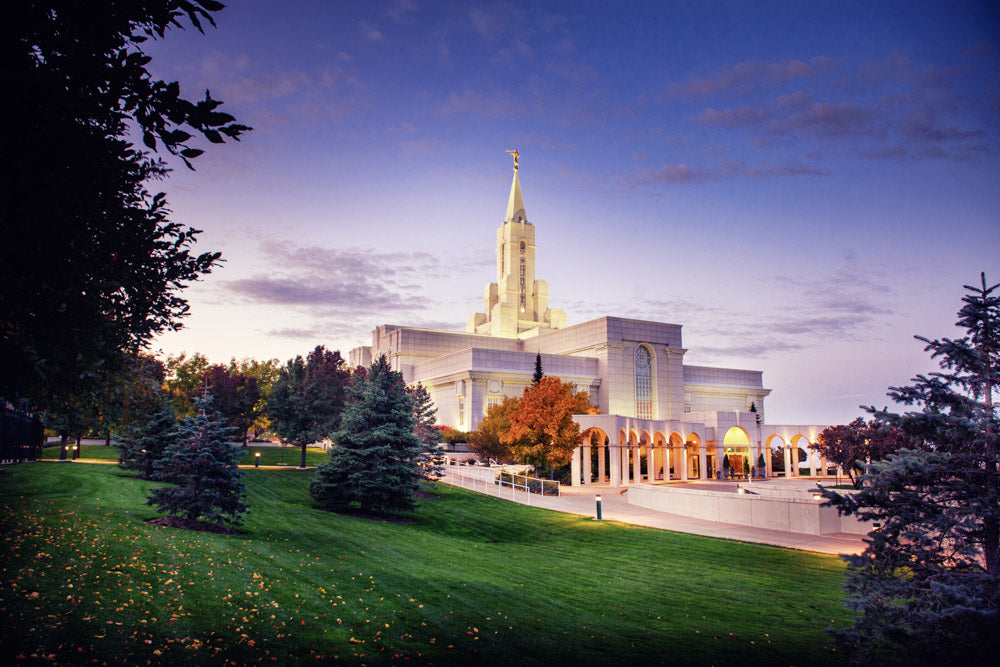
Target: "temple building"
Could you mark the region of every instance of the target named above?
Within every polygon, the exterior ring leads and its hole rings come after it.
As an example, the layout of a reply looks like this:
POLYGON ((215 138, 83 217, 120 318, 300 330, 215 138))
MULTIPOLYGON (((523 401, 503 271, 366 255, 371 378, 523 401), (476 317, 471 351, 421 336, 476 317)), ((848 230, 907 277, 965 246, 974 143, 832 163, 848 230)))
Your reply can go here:
MULTIPOLYGON (((725 473, 743 476, 772 474, 770 449, 784 448, 785 469, 799 475, 799 449, 806 450, 826 425, 780 426, 766 424, 765 400, 771 391, 763 386, 762 371, 687 365, 681 325, 608 316, 569 326, 564 311, 549 307, 548 283, 535 277, 536 229, 527 216, 519 180, 517 151, 510 151, 514 157, 514 172, 505 215, 496 233, 496 281, 485 286, 482 311, 468 316, 465 333, 381 324, 373 331, 372 345, 350 350, 350 365, 367 365, 382 354, 409 384, 422 383, 434 401, 439 423, 464 431, 474 431, 490 407, 508 397, 520 397, 531 381, 538 354, 545 374, 572 384, 576 391, 586 391, 601 414, 576 416, 585 437, 572 462, 572 484, 626 485, 630 483, 715 478, 725 473)), ((825 461, 808 456, 810 474, 826 473, 825 461)))

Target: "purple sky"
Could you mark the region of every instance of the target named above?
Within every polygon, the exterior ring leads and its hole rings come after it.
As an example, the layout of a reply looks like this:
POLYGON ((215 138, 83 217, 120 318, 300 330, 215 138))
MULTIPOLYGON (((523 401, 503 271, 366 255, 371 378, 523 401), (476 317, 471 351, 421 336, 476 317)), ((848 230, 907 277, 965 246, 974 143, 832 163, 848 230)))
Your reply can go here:
POLYGON ((965 283, 1000 278, 1000 12, 992 2, 457 2, 401 0, 393 2, 235 2, 217 16, 218 30, 176 32, 148 47, 155 75, 180 82, 190 98, 207 88, 240 120, 256 129, 239 144, 211 147, 190 173, 181 167, 164 183, 176 220, 204 230, 199 248, 223 251, 226 265, 186 292, 193 309, 182 331, 162 336, 153 347, 167 353, 200 351, 217 362, 239 357, 287 359, 320 344, 343 350, 370 342, 370 329, 382 322, 463 330, 466 315, 481 309, 482 287, 494 278, 495 230, 505 210, 511 175, 508 147, 520 150, 522 191, 538 244, 537 275, 549 282, 552 306, 566 310, 570 325, 606 314, 682 323, 688 363, 763 369, 771 423, 839 423, 852 419, 862 403, 886 404, 885 389, 932 367, 913 334, 950 337, 965 283))

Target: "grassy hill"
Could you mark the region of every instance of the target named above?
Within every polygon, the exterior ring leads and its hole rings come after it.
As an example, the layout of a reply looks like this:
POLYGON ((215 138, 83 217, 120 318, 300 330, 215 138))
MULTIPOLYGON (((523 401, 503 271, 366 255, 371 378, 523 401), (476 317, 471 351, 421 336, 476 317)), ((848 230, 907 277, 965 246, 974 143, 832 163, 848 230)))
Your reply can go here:
POLYGON ((0 624, 5 633, 0 655, 31 661, 81 662, 273 662, 339 660, 355 663, 409 662, 444 664, 603 664, 628 660, 696 664, 837 664, 823 628, 849 619, 839 600, 843 566, 839 558, 584 519, 515 504, 440 485, 404 523, 333 514, 313 508, 307 489, 313 471, 247 470, 252 512, 238 536, 188 532, 147 524, 155 514, 144 502, 151 483, 132 478, 111 465, 39 463, 8 466, 0 475, 0 574, 0 624))

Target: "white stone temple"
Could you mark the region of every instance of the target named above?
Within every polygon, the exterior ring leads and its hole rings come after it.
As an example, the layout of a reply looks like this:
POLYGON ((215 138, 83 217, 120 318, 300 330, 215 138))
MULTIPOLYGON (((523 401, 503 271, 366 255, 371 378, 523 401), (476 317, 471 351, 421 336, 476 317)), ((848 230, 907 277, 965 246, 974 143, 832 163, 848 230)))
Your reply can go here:
MULTIPOLYGON (((518 179, 518 152, 510 151, 514 156, 514 173, 506 211, 496 233, 496 281, 485 287, 482 312, 468 316, 466 333, 390 325, 376 327, 371 345, 350 350, 350 365, 366 365, 382 354, 409 384, 422 383, 436 405, 438 423, 465 431, 474 431, 488 409, 506 397, 520 397, 531 380, 538 354, 545 374, 555 376, 588 393, 601 414, 576 416, 585 437, 572 462, 572 484, 626 485, 631 483, 715 478, 723 474, 723 457, 729 458, 731 474, 745 478, 752 469, 757 477, 771 474, 770 448, 784 448, 785 470, 799 475, 799 448, 806 451, 826 425, 779 426, 766 424, 765 400, 771 390, 763 387, 762 371, 687 365, 681 325, 608 316, 568 327, 565 312, 549 307, 548 285, 535 274, 536 229, 528 219, 518 179), (765 466, 757 469, 762 452, 765 466)), ((811 455, 807 458, 810 475, 826 474, 826 463, 811 455)))

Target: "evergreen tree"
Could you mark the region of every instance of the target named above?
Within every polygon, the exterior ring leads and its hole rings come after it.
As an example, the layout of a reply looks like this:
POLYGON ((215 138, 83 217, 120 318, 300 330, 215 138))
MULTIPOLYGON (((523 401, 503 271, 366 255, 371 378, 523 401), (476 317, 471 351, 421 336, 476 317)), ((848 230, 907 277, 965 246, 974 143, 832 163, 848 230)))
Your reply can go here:
POLYGON ((147 502, 160 512, 180 516, 191 521, 204 520, 221 526, 225 523, 239 525, 249 508, 243 501, 246 495, 242 472, 238 467, 238 461, 245 451, 230 444, 233 434, 224 419, 212 412, 210 395, 194 399, 199 412, 195 417, 186 417, 178 424, 173 437, 163 456, 154 466, 155 474, 161 479, 171 480, 173 485, 153 490, 147 502))
POLYGON ((358 502, 364 511, 409 510, 415 507, 413 496, 420 478, 419 461, 422 446, 414 431, 416 423, 411 399, 407 394, 401 374, 392 370, 383 354, 371 365, 365 378, 357 378, 349 393, 349 401, 342 415, 341 427, 334 435, 335 443, 330 453, 330 461, 322 465, 310 486, 310 492, 320 505, 329 509, 343 509, 353 502, 358 502))
POLYGON ((425 479, 433 481, 443 476, 442 469, 443 458, 438 448, 441 437, 440 431, 436 426, 436 410, 426 389, 422 384, 418 383, 415 387, 405 389, 413 402, 413 412, 416 422, 414 432, 421 444, 421 453, 419 459, 422 475, 425 479))
POLYGON ((881 524, 868 536, 863 554, 845 557, 850 567, 845 585, 849 606, 861 613, 851 627, 833 634, 858 662, 893 661, 925 664, 988 663, 1000 617, 1000 477, 998 470, 998 421, 994 399, 1000 385, 1000 298, 995 293, 1000 284, 988 288, 983 274, 980 287, 968 287, 957 325, 967 333, 959 339, 931 340, 917 336, 940 364, 941 372, 918 375, 910 386, 890 388, 889 395, 899 403, 920 408, 900 415, 867 407, 876 419, 902 431, 911 446, 872 464, 861 493, 846 496, 826 491, 827 498, 844 513, 881 524))
POLYGON ((143 479, 155 479, 156 464, 163 456, 169 445, 176 436, 177 423, 175 414, 168 398, 164 395, 160 405, 150 412, 142 424, 133 426, 126 430, 119 443, 119 462, 124 468, 137 471, 143 479))
POLYGON ((544 376, 542 367, 542 363, 540 353, 536 353, 535 367, 532 379, 533 384, 538 384, 544 376))

